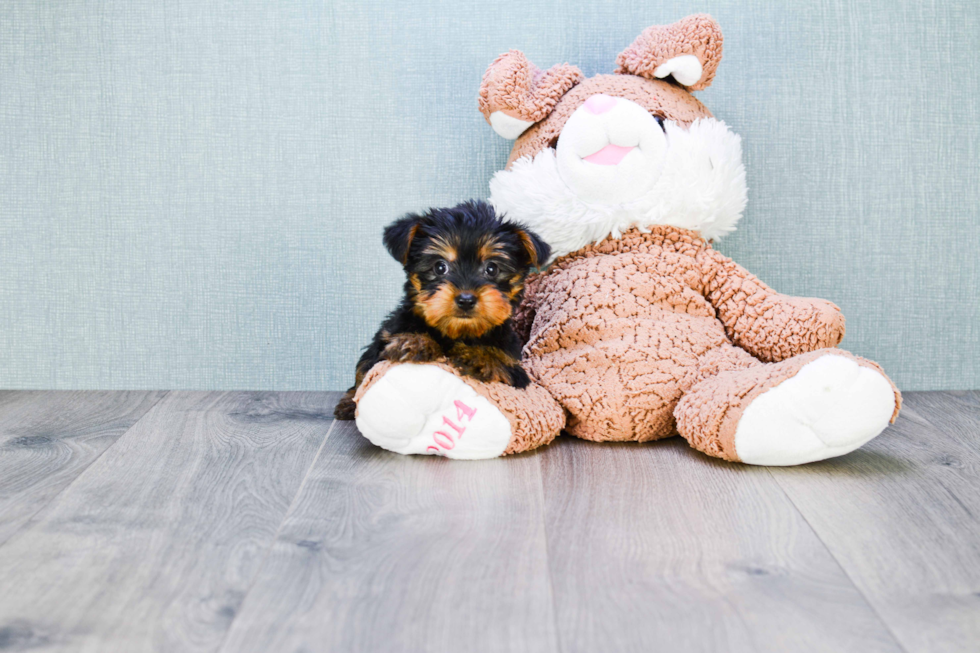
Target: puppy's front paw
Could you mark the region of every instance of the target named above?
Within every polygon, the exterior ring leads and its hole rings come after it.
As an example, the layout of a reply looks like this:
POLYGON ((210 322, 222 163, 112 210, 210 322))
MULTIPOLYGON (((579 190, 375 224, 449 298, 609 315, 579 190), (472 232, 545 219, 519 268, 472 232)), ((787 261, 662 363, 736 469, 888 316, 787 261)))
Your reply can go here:
POLYGON ((334 412, 335 418, 339 420, 354 420, 356 416, 356 412, 357 406, 354 400, 354 395, 355 389, 353 388, 345 393, 335 407, 334 412))
POLYGON ((390 335, 387 340, 387 344, 382 353, 382 358, 393 362, 409 362, 418 363, 431 362, 439 358, 441 354, 441 350, 438 344, 428 336, 424 334, 408 333, 390 335))
POLYGON ((511 384, 511 377, 506 359, 502 361, 503 355, 497 350, 491 347, 458 345, 452 349, 449 359, 450 363, 464 375, 486 382, 495 382, 511 384))
POLYGON ((516 365, 509 369, 510 379, 510 385, 520 389, 526 388, 530 383, 530 378, 520 365, 516 365))

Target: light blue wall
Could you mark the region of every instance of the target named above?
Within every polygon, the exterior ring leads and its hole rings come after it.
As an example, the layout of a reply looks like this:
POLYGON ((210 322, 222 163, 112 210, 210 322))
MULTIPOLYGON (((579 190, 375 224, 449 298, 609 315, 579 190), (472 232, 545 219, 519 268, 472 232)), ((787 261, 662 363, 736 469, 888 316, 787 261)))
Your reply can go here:
POLYGON ((977 2, 913 3, 892 0, 806 3, 634 2, 595 0, 576 2, 342 1, 3 0, 0 4, 0 387, 337 389, 348 386, 357 352, 398 297, 399 271, 379 244, 382 225, 403 212, 485 195, 487 180, 506 160, 509 145, 490 131, 475 107, 480 75, 498 52, 518 47, 542 67, 569 60, 589 74, 612 71, 616 54, 645 27, 704 9, 716 16, 725 31, 725 57, 713 87, 698 96, 743 136, 751 201, 740 230, 719 247, 783 292, 826 297, 841 305, 849 321, 844 347, 879 361, 903 389, 980 388, 980 62, 980 6, 977 2))

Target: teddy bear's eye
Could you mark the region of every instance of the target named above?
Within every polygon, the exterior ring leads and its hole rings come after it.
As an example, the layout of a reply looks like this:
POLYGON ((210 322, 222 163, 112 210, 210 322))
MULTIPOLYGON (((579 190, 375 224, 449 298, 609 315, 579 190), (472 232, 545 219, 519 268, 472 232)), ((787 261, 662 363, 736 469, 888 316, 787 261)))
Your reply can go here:
POLYGON ((441 276, 445 275, 448 271, 448 265, 444 261, 440 260, 434 265, 433 270, 436 275, 441 276))

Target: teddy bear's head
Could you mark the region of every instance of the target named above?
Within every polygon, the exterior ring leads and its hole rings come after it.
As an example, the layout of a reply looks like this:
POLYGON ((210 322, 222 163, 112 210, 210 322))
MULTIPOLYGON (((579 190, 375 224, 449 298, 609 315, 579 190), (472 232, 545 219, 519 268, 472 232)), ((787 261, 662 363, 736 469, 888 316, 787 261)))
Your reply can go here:
POLYGON ((504 138, 516 139, 506 169, 497 173, 490 184, 492 204, 511 219, 525 223, 548 241, 557 257, 635 226, 642 229, 658 223, 695 230, 708 240, 733 230, 747 201, 739 138, 690 93, 710 86, 722 56, 722 33, 713 18, 702 14, 688 17, 672 25, 647 28, 618 58, 615 73, 587 78, 574 66, 562 63, 542 72, 515 49, 498 57, 484 73, 478 105, 493 129, 504 138))

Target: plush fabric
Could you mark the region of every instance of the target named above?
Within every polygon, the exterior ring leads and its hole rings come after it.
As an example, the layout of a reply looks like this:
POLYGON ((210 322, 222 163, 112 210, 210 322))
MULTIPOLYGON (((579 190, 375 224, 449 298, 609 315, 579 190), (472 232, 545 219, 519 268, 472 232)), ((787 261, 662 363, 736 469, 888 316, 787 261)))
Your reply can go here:
POLYGON ((484 75, 479 94, 479 108, 489 122, 492 114, 501 111, 513 117, 528 121, 535 122, 548 115, 567 90, 585 77, 578 68, 567 64, 557 65, 542 72, 519 51, 512 50, 499 56, 489 67, 484 75))
MULTIPOLYGON (((732 461, 746 460, 758 464, 781 464, 778 452, 779 440, 786 438, 788 430, 798 425, 798 421, 791 419, 789 424, 776 422, 774 432, 765 434, 767 440, 764 460, 750 460, 745 447, 737 450, 736 443, 737 429, 745 424, 746 411, 758 409, 764 402, 755 402, 775 388, 784 389, 799 381, 798 375, 805 367, 842 359, 853 363, 855 367, 878 372, 871 377, 881 380, 881 391, 894 396, 894 407, 886 419, 893 424, 901 405, 900 394, 878 365, 842 350, 816 350, 776 364, 761 364, 758 360, 744 356, 738 348, 722 348, 711 364, 710 374, 690 388, 673 410, 678 432, 695 448, 710 455, 732 461)), ((841 417, 847 420, 860 420, 870 407, 852 401, 841 417)), ((854 449, 848 441, 838 453, 821 451, 810 460, 795 460, 794 464, 840 455, 854 449)), ((793 397, 780 397, 777 405, 763 407, 771 411, 785 409, 793 397)), ((831 428, 823 437, 829 441, 836 435, 831 428)), ((877 433, 873 426, 865 439, 873 438, 877 433)), ((845 387, 848 391, 853 389, 853 383, 845 387)), ((818 378, 816 383, 823 383, 824 379, 818 378)))
MULTIPOLYGON (((525 305, 518 316, 518 330, 528 335, 524 363, 528 373, 568 411, 567 433, 589 440, 652 440, 675 435, 674 410, 686 391, 723 372, 752 368, 753 391, 772 387, 765 384, 800 368, 810 357, 772 371, 762 365, 838 345, 844 333, 844 320, 836 306, 823 300, 779 295, 741 267, 712 249, 697 233, 670 227, 655 227, 645 234, 633 229, 618 239, 609 238, 558 259, 544 274, 527 280, 525 305)), ((719 438, 692 426, 687 433, 693 445, 734 460, 734 450, 718 446, 719 438)), ((731 387, 714 385, 716 393, 729 393, 731 387)), ((733 388, 746 385, 745 379, 732 380, 733 388)))
POLYGON ((719 121, 708 118, 699 118, 686 127, 672 120, 663 124, 671 144, 659 175, 649 189, 626 203, 603 203, 582 199, 562 178, 555 149, 546 148, 532 156, 524 156, 507 169, 496 173, 490 183, 491 197, 497 209, 516 221, 527 224, 551 245, 554 259, 610 236, 617 238, 631 226, 642 228, 666 224, 697 231, 707 240, 723 237, 735 229, 745 207, 747 196, 740 138, 719 121))
POLYGON ((566 121, 589 97, 599 93, 631 100, 642 106, 652 113, 671 116, 674 121, 687 124, 699 118, 712 117, 710 111, 693 96, 680 87, 663 80, 647 80, 629 75, 598 75, 581 82, 569 90, 550 114, 529 128, 516 140, 507 163, 508 168, 521 157, 532 156, 555 143, 566 121))
POLYGON ((685 85, 690 90, 701 90, 708 87, 713 80, 722 56, 723 37, 719 25, 707 14, 696 14, 671 25, 649 27, 625 50, 617 58, 617 73, 626 73, 648 78, 660 77, 656 70, 671 59, 683 55, 694 55, 701 63, 702 72, 699 79, 685 85))
MULTIPOLYGON (((565 422, 565 416, 561 407, 550 395, 546 389, 535 383, 522 390, 500 383, 481 383, 463 375, 443 361, 425 367, 435 367, 460 380, 496 406, 510 425, 510 435, 496 455, 503 455, 531 450, 551 442, 558 434, 565 422)), ((385 361, 374 366, 365 377, 355 396, 360 412, 363 396, 389 373, 395 365, 385 361)), ((397 404, 386 403, 378 413, 397 418, 402 415, 397 404)), ((420 426, 403 439, 408 440, 415 436, 422 427, 420 426)), ((399 398, 404 397, 407 390, 398 387, 399 398)), ((453 429, 444 429, 451 433, 453 429)), ((484 456, 466 456, 480 458, 484 456)), ((419 453, 426 451, 424 447, 419 453)))

